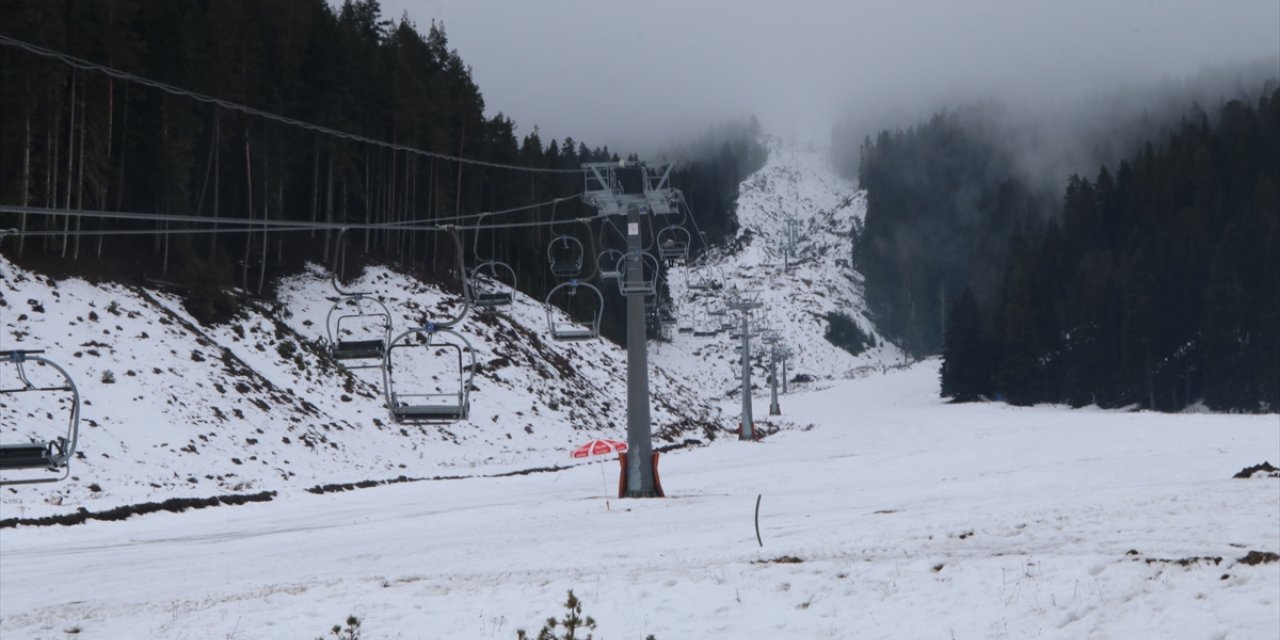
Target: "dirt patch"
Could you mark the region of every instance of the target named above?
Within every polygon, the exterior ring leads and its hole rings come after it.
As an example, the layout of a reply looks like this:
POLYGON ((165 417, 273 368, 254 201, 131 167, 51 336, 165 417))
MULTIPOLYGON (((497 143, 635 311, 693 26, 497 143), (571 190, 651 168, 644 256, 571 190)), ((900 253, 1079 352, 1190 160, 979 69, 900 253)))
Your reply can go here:
POLYGON ((1245 468, 1233 476, 1233 478, 1244 479, 1249 479, 1255 477, 1259 477, 1280 478, 1280 469, 1270 464, 1268 460, 1263 463, 1245 468))
POLYGON ((1145 559, 1145 563, 1149 565, 1158 564, 1170 564, 1184 567, 1188 567, 1198 564, 1211 564, 1215 566, 1219 565, 1223 559, 1222 557, 1196 556, 1198 557, 1190 557, 1179 559, 1172 559, 1150 558, 1145 559))
POLYGON ((1252 550, 1245 556, 1237 560, 1240 563, 1253 566, 1275 562, 1280 562, 1280 554, 1272 552, 1265 552, 1252 550))
POLYGON ((239 505, 256 502, 270 502, 276 495, 276 491, 267 491, 259 493, 218 496, 206 498, 175 498, 163 501, 124 506, 100 512, 91 512, 83 508, 74 513, 40 518, 15 518, 0 520, 0 529, 21 526, 51 526, 56 525, 69 526, 82 524, 90 520, 109 521, 123 520, 135 515, 143 515, 162 511, 178 513, 191 509, 199 509, 227 505, 239 505))
POLYGON ((805 561, 799 557, 788 555, 784 555, 771 559, 755 560, 752 564, 797 564, 802 563, 805 561))

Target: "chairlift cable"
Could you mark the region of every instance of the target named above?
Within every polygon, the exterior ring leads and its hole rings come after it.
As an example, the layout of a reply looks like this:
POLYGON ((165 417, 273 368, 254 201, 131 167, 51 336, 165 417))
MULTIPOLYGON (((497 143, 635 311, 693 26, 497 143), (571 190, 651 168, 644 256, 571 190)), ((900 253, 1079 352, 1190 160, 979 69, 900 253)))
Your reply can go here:
POLYGON ((187 97, 200 102, 315 132, 397 151, 415 154, 426 157, 485 167, 537 173, 576 174, 584 173, 584 169, 560 169, 533 167, 466 158, 407 146, 366 137, 272 113, 182 88, 95 63, 7 36, 0 35, 0 45, 15 47, 43 57, 56 59, 76 69, 100 72, 111 77, 150 87, 175 95, 187 97))

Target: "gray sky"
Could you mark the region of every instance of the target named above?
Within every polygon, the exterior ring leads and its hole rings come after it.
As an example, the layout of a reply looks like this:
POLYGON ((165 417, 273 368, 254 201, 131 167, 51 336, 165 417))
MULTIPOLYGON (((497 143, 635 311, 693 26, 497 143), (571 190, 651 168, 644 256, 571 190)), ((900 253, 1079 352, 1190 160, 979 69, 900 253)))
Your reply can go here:
POLYGON ((469 64, 485 98, 489 116, 500 111, 516 121, 522 135, 538 125, 544 138, 570 135, 593 146, 649 151, 700 131, 726 118, 756 114, 769 132, 825 144, 835 115, 851 109, 864 121, 897 124, 957 100, 992 97, 1019 102, 1068 101, 1120 87, 1193 74, 1205 66, 1280 55, 1280 0, 648 0, 382 0, 384 17, 398 19, 404 11, 425 32, 432 19, 443 21, 451 44, 469 64))

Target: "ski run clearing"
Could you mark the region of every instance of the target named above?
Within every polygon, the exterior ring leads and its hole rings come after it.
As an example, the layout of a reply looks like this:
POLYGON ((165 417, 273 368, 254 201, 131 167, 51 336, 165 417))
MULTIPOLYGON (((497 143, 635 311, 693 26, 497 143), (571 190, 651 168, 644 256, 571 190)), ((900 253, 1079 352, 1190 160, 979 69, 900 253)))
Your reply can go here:
MULTIPOLYGON (((1280 479, 1231 477, 1245 466, 1280 461, 1280 419, 1275 415, 1167 414, 991 404, 949 405, 938 398, 938 361, 902 365, 902 355, 875 335, 861 308, 858 276, 838 261, 839 234, 864 207, 861 195, 831 177, 815 154, 776 148, 765 168, 744 182, 740 206, 746 246, 714 257, 721 272, 749 272, 796 357, 792 370, 814 379, 780 398, 784 414, 761 442, 740 442, 721 431, 737 425, 733 342, 684 334, 651 349, 655 444, 685 444, 660 458, 665 499, 618 500, 616 460, 573 462, 567 452, 594 437, 625 438, 625 353, 604 341, 562 345, 548 341, 540 303, 521 296, 509 315, 471 317, 461 328, 480 352, 471 420, 450 426, 401 428, 384 415, 379 375, 341 373, 316 347, 333 293, 319 268, 281 282, 279 306, 254 308, 230 325, 205 329, 192 323, 177 298, 162 292, 73 280, 54 282, 0 260, 0 349, 41 347, 75 376, 85 401, 79 458, 66 483, 0 489, 0 519, 31 519, 179 498, 274 492, 268 501, 58 526, 0 527, 0 639, 172 638, 177 639, 317 638, 353 614, 362 621, 362 639, 510 638, 562 613, 567 590, 579 595, 600 639, 633 638, 1185 638, 1201 640, 1277 638, 1280 627, 1280 479), (824 313, 843 309, 876 341, 874 349, 855 358, 823 342, 824 313), (784 209, 803 221, 808 260, 784 273, 776 252, 784 209), (310 486, 400 477, 420 480, 318 495, 310 486)), ((383 297, 400 327, 422 316, 450 312, 450 295, 380 267, 350 285, 383 297)), ((58 430, 57 402, 4 398, 0 426, 5 442, 58 430)), ((677 271, 669 283, 683 314, 702 304, 680 281, 696 272, 677 271)), ((767 419, 768 387, 756 368, 755 416, 767 419)))

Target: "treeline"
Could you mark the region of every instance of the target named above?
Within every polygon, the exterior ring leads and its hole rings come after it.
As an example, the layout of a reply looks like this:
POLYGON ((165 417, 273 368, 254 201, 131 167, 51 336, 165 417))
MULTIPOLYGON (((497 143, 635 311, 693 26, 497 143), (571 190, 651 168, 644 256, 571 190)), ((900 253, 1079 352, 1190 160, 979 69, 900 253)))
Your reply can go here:
MULTIPOLYGON (((11 205, 352 224, 444 220, 460 214, 502 210, 579 193, 585 184, 581 174, 537 173, 449 161, 318 133, 65 64, 15 47, 0 48, 0 202, 11 205)), ((2 34, 174 86, 363 137, 469 159, 547 169, 574 169, 584 162, 619 160, 615 152, 572 139, 543 140, 536 130, 517 138, 515 121, 502 113, 486 118, 483 98, 459 52, 450 48, 443 25, 433 24, 423 34, 408 20, 386 21, 376 0, 345 0, 338 8, 323 0, 103 0, 96 2, 6 1, 2 34)), ((311 261, 331 262, 336 234, 326 231, 135 236, 95 235, 89 232, 130 228, 183 229, 182 224, 0 214, 0 227, 79 234, 7 239, 0 251, 33 267, 111 277, 158 275, 208 293, 235 285, 252 294, 269 294, 271 279, 311 261)), ((464 235, 466 260, 497 258, 514 266, 521 290, 540 298, 555 282, 548 271, 547 246, 554 233, 572 232, 584 242, 609 236, 604 230, 562 225, 464 235)), ((344 240, 348 276, 364 261, 386 261, 446 282, 456 282, 454 245, 442 233, 353 230, 344 240)), ((742 180, 726 177, 704 187, 704 177, 733 176, 744 169, 736 142, 675 175, 713 243, 734 227, 724 185, 742 180)), ((571 200, 504 217, 505 222, 542 222, 594 215, 578 201, 571 200)))
MULTIPOLYGON (((512 171, 430 158, 309 131, 64 64, 11 46, 0 49, 1 95, 0 199, 12 204, 222 217, 378 224, 451 217, 464 211, 497 210, 581 191, 582 177, 512 171)), ((482 95, 439 24, 423 35, 410 23, 383 20, 376 0, 347 0, 336 10, 323 0, 224 1, 194 0, 111 0, 96 2, 13 1, 6 4, 6 35, 168 84, 341 131, 409 147, 482 160, 544 168, 576 167, 581 160, 612 160, 608 148, 592 149, 571 139, 543 142, 534 131, 518 141, 513 120, 501 114, 486 119, 482 95)), ((272 274, 308 259, 329 261, 334 234, 327 232, 142 237, 47 237, 34 244, 18 237, 15 252, 23 257, 34 249, 60 258, 125 257, 132 271, 215 272, 223 280, 259 294, 272 274)), ((455 252, 439 235, 383 230, 351 233, 349 253, 437 271, 449 265, 455 252)), ((31 216, 9 222, 26 230, 96 230, 131 226, 113 221, 83 221, 31 216)), ((546 256, 515 241, 505 250, 531 274, 546 256)))
POLYGON ((992 303, 967 289, 949 305, 943 350, 942 395, 961 401, 990 397, 1018 404, 1049 402, 1107 407, 1138 406, 1172 412, 1201 401, 1214 410, 1277 411, 1280 402, 1280 89, 1251 102, 1227 101, 1211 115, 1197 109, 1158 144, 1149 144, 1111 170, 1104 166, 1092 180, 1073 175, 1062 198, 1061 216, 1038 229, 1012 227, 1007 264, 992 303))
POLYGON ((1030 180, 1020 173, 1016 156, 1007 143, 1007 130, 1000 124, 1008 119, 1002 108, 989 103, 938 113, 927 121, 906 130, 884 131, 863 141, 858 168, 859 185, 867 191, 868 208, 863 228, 855 230, 854 263, 865 276, 865 300, 881 334, 916 356, 938 353, 942 347, 945 311, 950 302, 967 286, 974 288, 980 297, 990 298, 1001 278, 1009 237, 1018 229, 1040 221, 1054 198, 1042 189, 1032 188, 1030 180))

